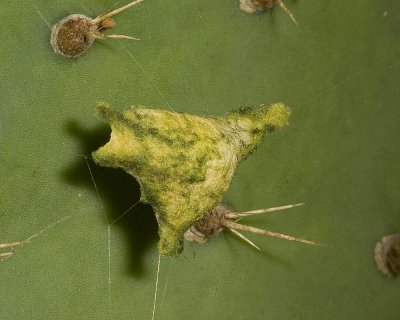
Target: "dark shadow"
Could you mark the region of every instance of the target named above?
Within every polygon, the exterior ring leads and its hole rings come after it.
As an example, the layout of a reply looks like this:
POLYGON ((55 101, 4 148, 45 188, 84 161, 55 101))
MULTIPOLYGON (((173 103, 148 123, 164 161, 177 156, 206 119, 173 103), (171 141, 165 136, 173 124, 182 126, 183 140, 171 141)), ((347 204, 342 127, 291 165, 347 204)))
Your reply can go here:
MULTIPOLYGON (((153 210, 151 206, 139 203, 126 213, 126 211, 140 200, 140 187, 137 181, 131 176, 120 169, 107 168, 96 165, 91 157, 91 153, 107 142, 110 136, 110 130, 109 126, 104 125, 89 129, 84 128, 75 121, 70 121, 66 124, 65 129, 69 135, 77 140, 81 146, 80 157, 66 169, 60 173, 62 180, 68 184, 78 186, 82 186, 96 193, 96 190, 91 175, 92 174, 98 190, 109 223, 125 232, 129 239, 130 255, 129 273, 135 276, 140 276, 144 274, 143 263, 143 257, 146 252, 158 242, 157 223, 153 210), (91 167, 89 172, 88 164, 91 167)), ((98 212, 100 216, 104 212, 98 212)))

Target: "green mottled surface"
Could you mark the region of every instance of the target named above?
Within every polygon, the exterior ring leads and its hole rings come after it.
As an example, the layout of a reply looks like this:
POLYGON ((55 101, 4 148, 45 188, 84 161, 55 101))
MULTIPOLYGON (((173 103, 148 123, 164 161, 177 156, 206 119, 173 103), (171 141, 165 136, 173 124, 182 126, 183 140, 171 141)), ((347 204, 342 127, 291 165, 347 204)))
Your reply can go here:
POLYGON ((96 41, 88 53, 77 60, 70 61, 54 54, 49 43, 50 31, 41 15, 51 24, 71 13, 82 13, 93 17, 113 7, 115 0, 7 0, 1 2, 0 62, 0 243, 25 238, 64 216, 72 217, 44 233, 0 265, 0 319, 116 319, 151 319, 158 257, 156 220, 150 206, 138 205, 110 226, 110 261, 108 247, 108 226, 140 198, 139 186, 132 177, 121 170, 96 166, 88 159, 101 200, 97 195, 84 158, 109 140, 109 125, 94 118, 94 109, 99 102, 106 101, 120 110, 133 104, 196 114, 222 116, 234 107, 281 101, 292 108, 291 124, 267 137, 250 157, 239 165, 224 201, 237 210, 248 210, 301 202, 306 205, 284 212, 245 219, 242 223, 329 244, 331 249, 302 245, 291 242, 248 235, 264 252, 258 252, 226 231, 205 244, 186 243, 184 253, 178 258, 161 258, 156 320, 194 319, 319 320, 349 319, 354 320, 399 319, 399 277, 389 281, 377 271, 373 259, 373 246, 383 235, 398 233, 400 229, 400 124, 400 40, 400 2, 391 0, 284 1, 299 23, 299 29, 281 9, 267 14, 249 15, 241 11, 237 0, 146 0, 136 8, 117 16, 114 32, 139 37, 141 41, 96 41), (111 283, 109 287, 109 260, 111 283))
POLYGON ((257 148, 265 133, 286 125, 290 114, 290 109, 282 104, 274 104, 269 107, 245 108, 232 112, 225 117, 208 117, 148 108, 139 106, 132 107, 120 113, 114 110, 109 105, 98 105, 97 112, 109 122, 112 130, 110 141, 93 154, 94 161, 103 166, 121 168, 137 179, 141 188, 141 201, 150 204, 155 212, 159 226, 159 250, 161 255, 174 256, 181 253, 183 249, 183 233, 197 221, 207 216, 216 205, 220 204, 227 190, 239 162, 257 148))

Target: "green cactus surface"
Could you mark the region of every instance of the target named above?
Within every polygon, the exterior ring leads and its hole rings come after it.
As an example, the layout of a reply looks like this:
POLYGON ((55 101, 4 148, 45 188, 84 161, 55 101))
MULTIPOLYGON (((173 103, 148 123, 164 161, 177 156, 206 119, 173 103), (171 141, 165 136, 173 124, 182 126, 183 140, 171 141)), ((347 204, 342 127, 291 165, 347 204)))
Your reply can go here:
MULTIPOLYGON (((116 26, 101 29, 102 35, 127 35, 141 40, 97 38, 88 51, 77 58, 67 58, 55 53, 50 42, 52 26, 71 13, 94 18, 126 4, 131 0, 3 0, 0 11, 0 196, 0 320, 187 320, 293 320, 399 320, 400 276, 387 279, 378 269, 374 259, 374 247, 381 237, 400 233, 400 0, 282 0, 299 25, 278 5, 267 11, 249 14, 240 9, 240 0, 147 0, 113 17, 116 26), (131 105, 159 108, 166 115, 192 115, 201 121, 233 124, 240 113, 230 111, 241 106, 271 105, 280 101, 291 108, 290 125, 267 135, 252 154, 238 165, 226 191, 218 201, 233 210, 240 212, 300 203, 306 204, 288 210, 243 218, 238 223, 325 244, 330 247, 315 246, 242 232, 263 251, 255 249, 227 229, 203 244, 184 240, 184 252, 173 257, 160 255, 158 219, 161 211, 143 203, 145 184, 122 169, 95 164, 92 153, 108 143, 120 128, 112 118, 126 115, 131 105), (95 107, 104 100, 113 109, 102 108, 105 119, 95 117, 95 107), (20 245, 2 246, 16 242, 20 245)), ((184 177, 200 185, 205 173, 197 169, 184 177)), ((125 133, 132 139, 141 132, 128 126, 125 133)), ((135 108, 144 111, 155 114, 157 109, 135 108)), ((136 144, 135 155, 146 146, 136 144)), ((179 252, 179 241, 176 247, 167 252, 179 252)), ((243 159, 250 148, 237 157, 243 159)), ((179 239, 178 232, 171 238, 179 239)))

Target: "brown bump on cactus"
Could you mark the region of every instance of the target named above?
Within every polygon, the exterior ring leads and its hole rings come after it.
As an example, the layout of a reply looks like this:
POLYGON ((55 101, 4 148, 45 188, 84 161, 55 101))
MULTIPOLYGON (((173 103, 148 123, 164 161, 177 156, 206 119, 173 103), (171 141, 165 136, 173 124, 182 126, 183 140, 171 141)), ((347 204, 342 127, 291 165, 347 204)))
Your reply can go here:
POLYGON ((122 7, 97 17, 93 19, 82 14, 72 14, 62 19, 53 26, 52 29, 50 42, 53 48, 54 52, 68 58, 76 58, 85 53, 92 45, 96 39, 118 38, 122 39, 141 40, 136 38, 124 35, 106 35, 103 32, 114 27, 116 23, 111 17, 145 0, 136 0, 122 7))
POLYGON ((400 234, 392 234, 394 235, 385 236, 376 244, 374 252, 374 258, 378 268, 381 273, 387 277, 390 278, 400 273, 400 234))
POLYGON ((293 22, 297 25, 299 24, 297 22, 293 15, 283 2, 280 0, 240 0, 240 9, 248 13, 262 12, 265 11, 270 10, 277 4, 287 13, 293 22))

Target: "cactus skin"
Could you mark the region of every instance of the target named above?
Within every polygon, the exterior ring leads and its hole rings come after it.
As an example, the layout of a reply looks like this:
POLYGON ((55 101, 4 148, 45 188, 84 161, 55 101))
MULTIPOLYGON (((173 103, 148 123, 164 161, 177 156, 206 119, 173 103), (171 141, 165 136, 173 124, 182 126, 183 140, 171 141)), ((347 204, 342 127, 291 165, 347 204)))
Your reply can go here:
POLYGON ((159 226, 159 251, 161 255, 172 256, 179 255, 183 249, 183 234, 194 223, 208 215, 215 206, 219 204, 227 190, 239 162, 255 150, 265 134, 271 132, 276 128, 287 125, 291 109, 278 102, 270 106, 262 105, 256 108, 241 108, 222 117, 201 116, 135 106, 121 112, 116 111, 105 103, 97 107, 98 114, 110 122, 112 130, 110 141, 91 155, 96 163, 102 166, 121 168, 137 179, 141 187, 141 201, 148 203, 153 207, 159 226))

